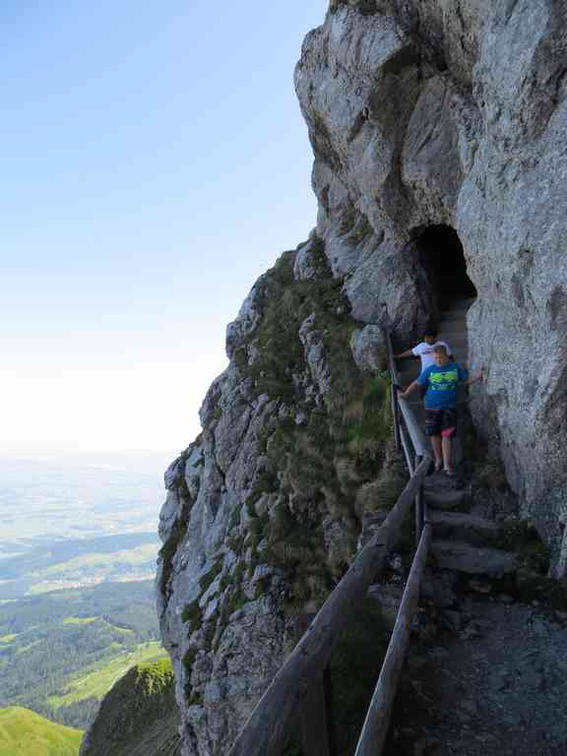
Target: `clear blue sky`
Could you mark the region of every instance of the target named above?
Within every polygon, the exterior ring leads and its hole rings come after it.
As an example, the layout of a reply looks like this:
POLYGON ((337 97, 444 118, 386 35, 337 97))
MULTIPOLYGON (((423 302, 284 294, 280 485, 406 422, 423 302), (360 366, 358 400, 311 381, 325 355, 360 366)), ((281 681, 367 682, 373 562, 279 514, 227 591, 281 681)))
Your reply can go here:
POLYGON ((2 92, 0 214, 2 268, 0 400, 0 451, 170 449, 174 455, 198 433, 197 411, 209 382, 225 367, 224 333, 252 284, 283 250, 297 246, 315 224, 316 208, 310 187, 311 149, 293 89, 293 70, 304 34, 324 20, 327 1, 288 0, 284 3, 181 0, 134 2, 130 0, 7 0, 0 11, 4 31, 0 59, 4 78, 2 92))

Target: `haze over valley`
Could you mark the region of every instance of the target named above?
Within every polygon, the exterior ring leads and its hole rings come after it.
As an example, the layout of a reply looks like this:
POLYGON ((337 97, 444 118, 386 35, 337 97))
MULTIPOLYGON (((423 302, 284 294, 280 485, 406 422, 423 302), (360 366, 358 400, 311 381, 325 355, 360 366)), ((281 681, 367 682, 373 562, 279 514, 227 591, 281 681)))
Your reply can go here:
POLYGON ((155 565, 158 549, 157 518, 162 496, 162 469, 167 462, 162 455, 138 455, 70 456, 38 460, 0 457, 0 505, 3 515, 0 527, 0 707, 23 706, 62 724, 83 728, 88 725, 106 691, 133 665, 163 656, 156 616, 154 590, 155 565))
POLYGON ((156 471, 158 464, 165 465, 158 455, 154 458, 142 458, 137 466, 132 458, 107 457, 105 467, 101 463, 88 465, 87 459, 62 458, 38 461, 21 459, 0 458, 0 507, 3 514, 0 526, 0 599, 11 599, 59 589, 91 585, 106 581, 153 579, 159 542, 156 525, 162 495, 162 475, 156 471))

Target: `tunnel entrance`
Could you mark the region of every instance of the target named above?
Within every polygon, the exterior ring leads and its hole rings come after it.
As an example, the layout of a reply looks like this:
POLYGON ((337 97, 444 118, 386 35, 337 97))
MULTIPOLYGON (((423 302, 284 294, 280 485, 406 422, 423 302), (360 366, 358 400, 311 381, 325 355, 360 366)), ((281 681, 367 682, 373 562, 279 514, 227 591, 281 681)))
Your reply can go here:
POLYGON ((467 274, 463 248, 457 233, 452 227, 445 225, 437 225, 428 227, 416 236, 415 241, 419 261, 437 298, 437 304, 440 309, 444 309, 456 301, 464 299, 476 298, 477 294, 476 288, 467 274))

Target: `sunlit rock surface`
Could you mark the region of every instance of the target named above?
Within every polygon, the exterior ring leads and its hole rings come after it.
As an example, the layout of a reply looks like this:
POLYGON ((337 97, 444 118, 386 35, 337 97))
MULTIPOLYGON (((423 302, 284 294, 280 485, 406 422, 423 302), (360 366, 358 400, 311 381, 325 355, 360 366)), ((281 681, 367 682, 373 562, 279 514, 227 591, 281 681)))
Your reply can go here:
POLYGON ((468 312, 469 352, 473 366, 485 365, 486 383, 474 389, 471 408, 477 426, 504 460, 509 482, 518 495, 524 517, 531 519, 552 548, 554 570, 566 571, 567 545, 564 541, 566 456, 565 451, 567 272, 565 260, 567 172, 565 76, 565 5, 551 0, 365 0, 346 2, 334 1, 322 26, 307 35, 295 75, 296 88, 314 152, 313 185, 319 206, 316 230, 306 244, 282 256, 275 267, 257 282, 227 334, 228 369, 212 384, 201 410, 203 432, 167 472, 168 497, 162 511, 160 533, 164 541, 158 574, 159 608, 163 637, 174 663, 184 756, 224 754, 305 624, 354 553, 370 497, 356 494, 376 488, 385 470, 390 434, 381 332, 387 313, 397 343, 404 348, 437 313, 439 288, 423 257, 423 232, 440 227, 454 229, 460 238, 469 275, 479 295, 468 312))

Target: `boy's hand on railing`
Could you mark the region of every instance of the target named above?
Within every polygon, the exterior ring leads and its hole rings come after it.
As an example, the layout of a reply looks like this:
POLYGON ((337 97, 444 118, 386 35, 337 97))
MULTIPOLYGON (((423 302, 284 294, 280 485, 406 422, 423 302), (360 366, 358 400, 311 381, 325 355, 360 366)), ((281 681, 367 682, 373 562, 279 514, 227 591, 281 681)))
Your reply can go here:
POLYGON ((469 379, 468 384, 471 385, 477 382, 481 382, 485 380, 484 373, 484 367, 481 367, 476 373, 472 374, 470 378, 469 379))

